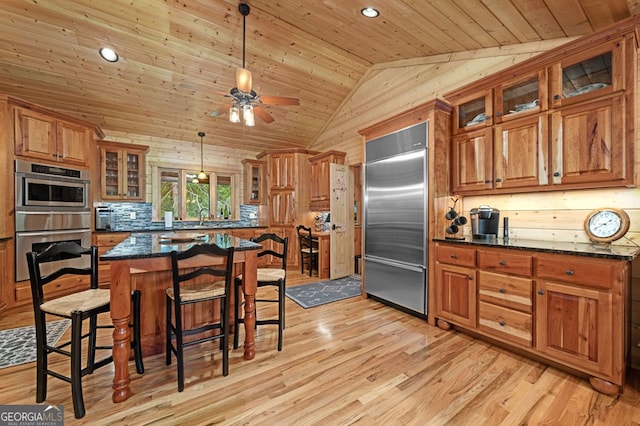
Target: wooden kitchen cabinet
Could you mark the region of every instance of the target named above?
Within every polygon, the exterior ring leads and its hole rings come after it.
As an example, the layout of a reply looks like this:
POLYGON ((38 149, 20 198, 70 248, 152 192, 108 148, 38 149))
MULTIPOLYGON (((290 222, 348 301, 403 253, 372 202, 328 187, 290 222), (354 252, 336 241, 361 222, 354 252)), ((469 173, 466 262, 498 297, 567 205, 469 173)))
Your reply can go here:
POLYGON ((311 169, 311 189, 309 209, 313 211, 328 211, 330 208, 331 188, 330 175, 330 163, 340 164, 344 164, 346 153, 337 151, 328 151, 323 153, 309 158, 311 169))
MULTIPOLYGON (((131 235, 127 232, 109 232, 105 233, 101 232, 94 232, 92 236, 93 244, 97 246, 98 252, 98 257, 103 255, 131 235)), ((98 278, 100 287, 108 288, 110 283, 110 262, 99 260, 98 269, 98 278)))
POLYGON ((632 182, 633 169, 627 167, 627 158, 633 142, 625 140, 625 131, 620 118, 624 117, 625 101, 622 95, 575 105, 552 112, 552 167, 552 184, 566 187, 573 185, 596 187, 609 186, 621 183, 632 182))
POLYGON ((452 187, 453 193, 460 194, 481 190, 493 189, 493 148, 492 129, 487 127, 477 130, 459 134, 453 138, 452 151, 452 187))
POLYGON ((92 142, 91 133, 91 128, 26 108, 14 107, 15 154, 33 159, 57 162, 82 166, 87 166, 89 162, 92 142))
POLYGON ((457 195, 475 195, 606 187, 635 186, 636 167, 635 158, 635 127, 628 124, 635 122, 635 90, 637 83, 637 57, 635 28, 630 26, 611 29, 552 50, 444 95, 454 106, 452 149, 452 190, 457 195), (481 114, 483 110, 487 117, 484 121, 469 120, 472 114, 481 114), (489 138, 493 138, 493 151, 489 150, 489 138), (489 117, 492 103, 494 115, 489 117), (490 128, 492 133, 483 131, 490 128))
POLYGON ((630 261, 534 251, 518 247, 510 249, 462 244, 437 242, 435 285, 437 325, 445 330, 455 325, 550 361, 587 374, 593 387, 606 394, 615 394, 624 387, 628 342, 627 332, 628 292, 630 281, 630 261))
POLYGON ((449 246, 437 245, 436 250, 436 315, 438 319, 438 325, 446 330, 450 327, 449 322, 460 325, 475 328, 477 319, 476 312, 476 281, 475 258, 475 249, 449 246))
POLYGON ((149 148, 146 146, 126 144, 114 142, 99 142, 98 146, 100 153, 100 175, 101 201, 143 201, 145 196, 145 184, 146 154, 149 148))
POLYGON ((300 262, 299 255, 299 244, 295 227, 300 224, 312 225, 312 216, 308 211, 310 196, 310 186, 309 178, 311 171, 309 157, 318 154, 318 152, 301 149, 278 150, 264 151, 258 155, 257 159, 265 162, 266 172, 267 202, 266 202, 269 231, 283 237, 289 237, 287 267, 298 267, 300 262))
POLYGON ((262 205, 266 198, 265 195, 264 169, 264 162, 262 161, 248 159, 244 159, 242 162, 244 169, 244 194, 243 198, 245 204, 254 205, 262 205))

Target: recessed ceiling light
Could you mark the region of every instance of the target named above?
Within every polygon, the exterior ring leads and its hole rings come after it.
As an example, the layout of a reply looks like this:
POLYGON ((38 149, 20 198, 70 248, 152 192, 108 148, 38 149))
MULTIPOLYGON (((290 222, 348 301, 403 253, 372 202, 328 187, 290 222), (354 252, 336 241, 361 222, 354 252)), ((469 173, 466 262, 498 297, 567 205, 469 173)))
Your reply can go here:
POLYGON ((99 51, 100 56, 104 59, 109 62, 117 62, 119 58, 118 54, 113 50, 109 48, 100 48, 99 51))
POLYGON ((379 11, 376 9, 371 7, 368 7, 361 9, 361 14, 366 17, 369 18, 375 18, 379 16, 379 11))

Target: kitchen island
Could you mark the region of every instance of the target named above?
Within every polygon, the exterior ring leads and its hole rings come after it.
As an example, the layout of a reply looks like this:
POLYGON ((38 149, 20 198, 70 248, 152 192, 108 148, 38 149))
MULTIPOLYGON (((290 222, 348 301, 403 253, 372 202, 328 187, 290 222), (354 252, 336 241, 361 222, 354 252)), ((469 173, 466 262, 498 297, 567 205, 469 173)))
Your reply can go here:
POLYGON ((602 246, 580 243, 496 238, 492 241, 467 239, 463 240, 449 240, 435 238, 435 265, 433 278, 436 323, 442 330, 454 326, 549 363, 589 376, 592 387, 605 394, 616 394, 624 387, 629 346, 629 312, 631 281, 631 262, 640 254, 640 248, 628 246, 602 246))
MULTIPOLYGON (((250 360, 255 356, 254 328, 255 324, 255 295, 257 287, 257 253, 262 245, 223 233, 204 230, 196 234, 188 233, 185 238, 166 238, 176 233, 134 233, 106 253, 100 256, 100 260, 111 262, 110 283, 111 305, 111 316, 115 329, 113 335, 113 357, 114 363, 113 402, 125 401, 130 395, 128 364, 130 352, 130 335, 131 291, 137 289, 142 292, 141 313, 141 340, 144 356, 162 352, 165 344, 165 289, 172 285, 171 260, 170 253, 174 250, 181 252, 196 244, 205 243, 215 243, 224 248, 234 247, 234 262, 239 269, 234 272, 243 274, 243 288, 245 316, 244 326, 245 330, 244 358, 250 360)), ((219 315, 219 309, 212 304, 209 308, 186 313, 190 321, 198 322, 209 320, 212 313, 219 315)))

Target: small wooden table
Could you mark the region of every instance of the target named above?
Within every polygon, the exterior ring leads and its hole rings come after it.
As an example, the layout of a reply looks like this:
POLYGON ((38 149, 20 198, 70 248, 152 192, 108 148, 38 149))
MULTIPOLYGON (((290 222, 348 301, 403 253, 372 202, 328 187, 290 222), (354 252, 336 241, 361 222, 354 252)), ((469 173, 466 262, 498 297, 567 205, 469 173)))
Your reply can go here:
MULTIPOLYGON (((110 284, 111 316, 115 329, 113 333, 113 357, 114 363, 113 402, 125 401, 130 395, 130 382, 128 365, 130 352, 130 332, 129 328, 131 307, 131 292, 134 288, 132 275, 149 272, 172 271, 170 252, 174 250, 181 252, 196 244, 207 242, 216 243, 223 248, 234 247, 234 263, 242 263, 243 286, 245 315, 244 320, 245 333, 244 358, 249 360, 255 357, 255 296, 257 288, 257 251, 261 248, 260 244, 221 233, 204 233, 205 238, 196 242, 166 243, 161 242, 161 233, 156 234, 150 233, 131 234, 128 238, 100 257, 101 261, 111 261, 111 280, 110 284)), ((145 296, 143 288, 143 301, 145 296)))

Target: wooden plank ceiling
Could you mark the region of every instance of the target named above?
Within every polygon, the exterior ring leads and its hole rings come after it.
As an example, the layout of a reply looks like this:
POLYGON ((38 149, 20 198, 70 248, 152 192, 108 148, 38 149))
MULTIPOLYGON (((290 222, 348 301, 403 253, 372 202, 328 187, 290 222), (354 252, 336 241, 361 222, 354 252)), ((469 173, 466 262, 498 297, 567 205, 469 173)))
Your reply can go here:
POLYGON ((257 152, 268 148, 308 147, 372 65, 435 55, 587 34, 634 14, 635 0, 327 0, 319 1, 281 0, 250 0, 251 13, 246 17, 246 65, 253 75, 253 89, 260 95, 299 97, 301 106, 265 106, 275 121, 269 125, 257 119, 255 128, 229 123, 227 116, 213 118, 208 113, 230 102, 226 95, 235 84, 235 71, 242 63, 242 18, 236 0, 37 0, 5 0, 0 3, 0 91, 92 122, 105 130, 197 142, 197 131, 206 131, 205 143, 257 152), (121 57, 114 65, 101 59, 96 51, 103 46, 113 47, 121 57), (359 10, 366 6, 378 7, 382 15, 374 19, 362 18, 359 10))

